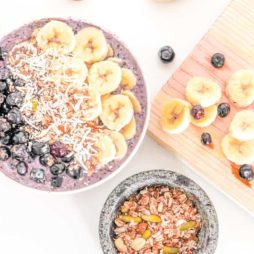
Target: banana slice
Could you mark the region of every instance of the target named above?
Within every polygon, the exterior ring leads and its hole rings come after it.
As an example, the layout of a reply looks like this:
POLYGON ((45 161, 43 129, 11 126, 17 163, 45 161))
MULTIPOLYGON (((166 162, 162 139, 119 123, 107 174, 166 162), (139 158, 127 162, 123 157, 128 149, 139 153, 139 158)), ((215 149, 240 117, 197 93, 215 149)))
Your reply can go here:
POLYGON ((123 158, 127 153, 128 147, 124 137, 123 134, 120 133, 115 131, 109 131, 108 134, 113 141, 113 144, 114 142, 116 148, 116 152, 115 159, 119 160, 123 158))
POLYGON ((129 140, 133 138, 136 134, 137 127, 135 117, 133 117, 130 122, 131 123, 128 123, 122 130, 121 128, 121 132, 127 141, 128 140, 129 140))
POLYGON ((116 153, 116 147, 113 141, 109 136, 104 133, 100 133, 98 139, 96 146, 98 150, 98 153, 97 157, 99 161, 102 165, 106 164, 115 159, 116 153))
POLYGON ((123 60, 121 58, 115 57, 111 57, 107 58, 107 61, 110 61, 115 63, 121 66, 123 64, 123 60))
POLYGON ((237 106, 240 107, 246 107, 253 103, 254 99, 254 71, 252 70, 240 70, 233 74, 232 78, 229 81, 226 88, 226 92, 231 101, 237 106))
POLYGON ((254 111, 248 110, 244 110, 235 114, 235 115, 230 125, 230 132, 233 137, 239 140, 249 140, 254 139, 254 111))
POLYGON ((88 70, 86 65, 85 64, 81 59, 74 57, 69 57, 65 59, 66 61, 59 64, 61 66, 60 67, 53 76, 54 81, 57 82, 67 84, 75 84, 79 85, 84 83, 86 79, 88 74, 88 70))
POLYGON ((122 94, 128 96, 131 102, 132 102, 133 108, 135 113, 140 113, 142 110, 141 106, 136 96, 131 91, 127 90, 126 90, 122 92, 122 94))
POLYGON ((103 123, 108 129, 113 130, 119 131, 120 130, 131 121, 132 118, 134 113, 132 104, 130 100, 127 96, 121 95, 111 95, 111 96, 107 98, 102 101, 102 112, 100 116, 100 118, 103 123))
POLYGON ((37 43, 40 48, 44 50, 48 50, 49 48, 53 48, 53 49, 63 53, 68 53, 72 51, 75 47, 76 43, 76 40, 72 28, 65 23, 60 21, 59 21, 54 20, 49 22, 40 29, 37 34, 36 39, 37 43))
POLYGON ((108 51, 108 46, 104 35, 102 31, 94 27, 86 27, 77 33, 76 37, 77 45, 74 51, 74 53, 80 56, 84 62, 88 63, 92 63, 100 61, 106 58, 108 51))
POLYGON ((213 105, 217 103, 220 99, 222 94, 221 89, 219 85, 213 81, 209 79, 198 77, 193 77, 188 83, 186 87, 186 91, 185 92, 187 100, 193 105, 200 105, 203 107, 208 107, 213 105))
POLYGON ((125 90, 129 90, 133 89, 136 85, 137 82, 136 77, 133 72, 129 69, 125 68, 122 68, 122 76, 121 85, 125 90))
POLYGON ((254 140, 245 141, 241 141, 234 138, 229 134, 223 138, 222 143, 222 149, 227 159, 239 165, 245 164, 249 164, 253 163, 254 159, 254 140))
POLYGON ((93 64, 89 71, 88 80, 90 86, 94 88, 102 95, 112 92, 116 90, 120 84, 121 78, 121 69, 118 64, 114 63, 110 61, 102 61, 97 63, 93 64))
POLYGON ((191 123, 196 126, 199 127, 206 127, 212 124, 215 120, 217 116, 217 105, 212 105, 212 106, 205 108, 204 109, 204 117, 198 120, 191 116, 191 123))
POLYGON ((190 107, 189 103, 183 100, 179 99, 172 99, 168 101, 168 102, 164 107, 162 114, 161 121, 161 125, 163 130, 168 133, 172 134, 176 134, 181 132, 185 130, 189 126, 191 118, 190 115, 190 107))
POLYGON ((111 45, 109 44, 108 43, 108 48, 107 57, 113 57, 114 55, 114 51, 111 45))
POLYGON ((88 96, 87 94, 88 99, 84 100, 84 102, 82 105, 81 103, 82 120, 88 121, 92 121, 96 119, 101 114, 102 110, 102 106, 100 94, 94 89, 88 89, 88 96))

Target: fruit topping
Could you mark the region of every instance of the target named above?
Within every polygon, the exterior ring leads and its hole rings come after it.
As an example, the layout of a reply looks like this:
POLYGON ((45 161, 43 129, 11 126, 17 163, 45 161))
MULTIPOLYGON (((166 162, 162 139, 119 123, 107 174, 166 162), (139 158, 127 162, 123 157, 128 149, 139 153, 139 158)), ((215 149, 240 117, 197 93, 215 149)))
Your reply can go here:
POLYGON ((11 134, 7 133, 5 133, 5 134, 0 140, 0 142, 4 145, 10 145, 11 143, 11 134))
POLYGON ((0 105, 2 105, 5 100, 5 94, 4 96, 1 92, 0 95, 0 105))
POLYGON ((191 110, 191 114, 193 117, 194 118, 197 120, 199 120, 203 118, 205 113, 204 108, 200 105, 197 105, 193 106, 191 110))
POLYGON ((230 105, 227 103, 221 103, 218 105, 217 112, 218 116, 220 116, 222 118, 226 117, 230 112, 230 105))
POLYGON ((7 105, 12 106, 14 106, 21 107, 21 106, 23 102, 23 98, 20 92, 15 92, 11 93, 7 96, 6 101, 7 105))
POLYGON ((74 158, 74 154, 72 152, 70 153, 69 153, 65 156, 62 158, 62 161, 66 163, 70 163, 74 158))
POLYGON ((167 63, 172 62, 175 57, 175 53, 173 49, 169 46, 166 46, 162 47, 159 51, 159 56, 161 60, 163 63, 167 63))
POLYGON ((3 61, 5 57, 6 54, 3 48, 1 46, 0 49, 0 61, 3 61))
POLYGON ((219 53, 216 53, 212 56, 211 61, 212 65, 216 68, 220 68, 224 66, 225 60, 225 56, 223 54, 219 53))
POLYGON ((19 78, 15 78, 14 81, 14 85, 18 87, 22 87, 26 85, 26 83, 23 79, 19 78))
POLYGON ((0 118, 0 136, 4 136, 3 134, 11 129, 11 125, 10 124, 5 118, 1 117, 0 118))
POLYGON ((212 144, 212 138, 210 134, 206 132, 204 133, 202 133, 201 138, 201 143, 204 145, 208 145, 212 144))
POLYGON ((37 183, 45 183, 46 177, 45 178, 45 173, 44 169, 40 169, 34 168, 31 170, 30 177, 31 179, 37 183))
POLYGON ((29 156, 26 145, 22 144, 18 145, 11 146, 13 147, 11 149, 12 157, 17 159, 20 160, 26 160, 30 157, 29 156))
POLYGON ((47 143, 39 142, 33 142, 31 150, 34 155, 39 155, 39 156, 50 152, 50 148, 48 144, 47 143))
POLYGON ((50 172, 54 175, 58 175, 63 173, 65 170, 65 165, 62 163, 58 163, 60 162, 53 164, 50 168, 50 172))
POLYGON ((67 148, 65 144, 61 142, 58 141, 56 142, 51 145, 50 146, 50 152, 53 156, 62 158, 63 157, 67 154, 68 150, 67 152, 67 148))
POLYGON ((8 86, 6 82, 4 81, 0 81, 0 92, 5 93, 7 92, 8 88, 8 86))
POLYGON ((63 177, 57 176, 55 176, 51 178, 51 186, 55 188, 57 188, 61 187, 63 181, 63 177))
POLYGON ((11 154, 9 148, 5 147, 6 146, 1 146, 0 149, 0 160, 3 161, 8 160, 11 154))
POLYGON ((18 108, 15 107, 8 112, 6 117, 10 123, 15 124, 21 124, 22 122, 22 117, 20 112, 18 108))
POLYGON ((16 166, 18 174, 22 176, 26 175, 26 174, 28 171, 28 167, 26 163, 22 161, 20 162, 16 165, 16 166))
POLYGON ((8 68, 4 67, 0 67, 0 80, 4 81, 5 80, 9 78, 10 74, 10 72, 8 68))
POLYGON ((50 167, 55 163, 55 159, 54 158, 51 154, 47 153, 45 154, 39 157, 41 158, 39 159, 41 164, 44 166, 46 166, 50 167))
POLYGON ((241 166, 239 170, 239 173, 240 177, 249 181, 253 180, 254 174, 252 166, 247 164, 245 164, 241 166))
POLYGON ((72 161, 68 167, 67 168, 66 172, 68 176, 76 180, 80 178, 82 173, 82 170, 80 166, 78 165, 80 164, 78 164, 73 161, 72 161))
POLYGON ((7 114, 10 110, 11 108, 11 106, 7 105, 6 102, 4 102, 1 107, 0 110, 0 114, 3 115, 7 114))
POLYGON ((12 138, 12 143, 15 144, 23 144, 28 142, 29 137, 28 133, 23 131, 18 131, 20 132, 15 133, 12 138))

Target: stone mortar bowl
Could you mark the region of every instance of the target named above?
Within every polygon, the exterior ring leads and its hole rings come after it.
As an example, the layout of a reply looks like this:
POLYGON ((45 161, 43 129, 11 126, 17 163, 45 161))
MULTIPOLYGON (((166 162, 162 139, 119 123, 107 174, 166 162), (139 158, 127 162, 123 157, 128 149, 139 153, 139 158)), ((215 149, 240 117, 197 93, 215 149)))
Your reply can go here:
POLYGON ((199 241, 197 250, 193 253, 198 254, 212 254, 216 251, 218 236, 218 221, 215 209, 209 198, 202 188, 193 181, 185 176, 169 170, 152 170, 150 171, 145 171, 132 176, 120 183, 111 193, 105 203, 100 215, 99 230, 100 243, 104 254, 117 254, 117 251, 114 245, 114 235, 113 231, 114 225, 114 219, 115 219, 119 208, 126 199, 140 190, 149 186, 168 186, 174 188, 179 188, 189 196, 194 196, 194 202, 202 217, 203 225, 198 235, 199 241))

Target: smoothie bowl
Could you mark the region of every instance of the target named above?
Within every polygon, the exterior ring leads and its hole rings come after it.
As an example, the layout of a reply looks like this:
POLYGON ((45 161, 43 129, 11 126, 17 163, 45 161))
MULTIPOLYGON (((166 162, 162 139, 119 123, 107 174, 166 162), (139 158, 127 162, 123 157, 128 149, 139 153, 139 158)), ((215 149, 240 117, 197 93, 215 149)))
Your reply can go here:
POLYGON ((136 151, 144 136, 147 126, 149 110, 147 89, 140 69, 135 59, 126 47, 111 34, 96 26, 84 22, 71 19, 42 19, 23 26, 7 35, 0 40, 0 171, 6 176, 23 185, 39 190, 56 192, 77 191, 91 188, 111 177, 129 161, 136 151))
POLYGON ((104 254, 113 254, 124 253, 133 254, 137 253, 142 254, 213 254, 217 246, 218 232, 218 224, 216 212, 211 202, 206 194, 195 182, 184 176, 168 170, 152 170, 139 173, 128 178, 118 185, 112 192, 105 203, 101 213, 99 228, 99 233, 102 249, 104 254))

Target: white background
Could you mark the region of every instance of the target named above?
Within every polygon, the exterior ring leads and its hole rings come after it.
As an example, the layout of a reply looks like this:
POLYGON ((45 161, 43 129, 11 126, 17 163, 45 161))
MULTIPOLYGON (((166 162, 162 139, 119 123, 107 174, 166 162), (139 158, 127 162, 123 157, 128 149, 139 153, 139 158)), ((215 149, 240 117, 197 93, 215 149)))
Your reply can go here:
MULTIPOLYGON (((0 175, 0 253, 7 254, 70 254, 101 254, 98 236, 98 222, 100 211, 107 196, 118 183, 127 177, 139 171, 159 168, 172 169, 183 173, 195 180, 205 189, 214 203, 218 213, 220 228, 220 234, 218 248, 216 253, 224 254, 253 253, 254 221, 252 217, 192 171, 146 136, 140 149, 129 165, 113 179, 102 185, 90 191, 78 194, 57 196, 33 191, 20 186, 0 175)), ((0 0, 0 36, 5 34, 23 24, 42 17, 78 17, 102 26, 116 34, 126 43, 137 58, 145 75, 152 97, 159 89, 188 54, 230 0, 179 0, 166 4, 159 4, 151 0, 85 0, 81 1, 63 0, 0 0), (172 64, 166 65, 161 64, 157 56, 158 49, 165 44, 172 45, 176 52, 176 59, 172 64)))

